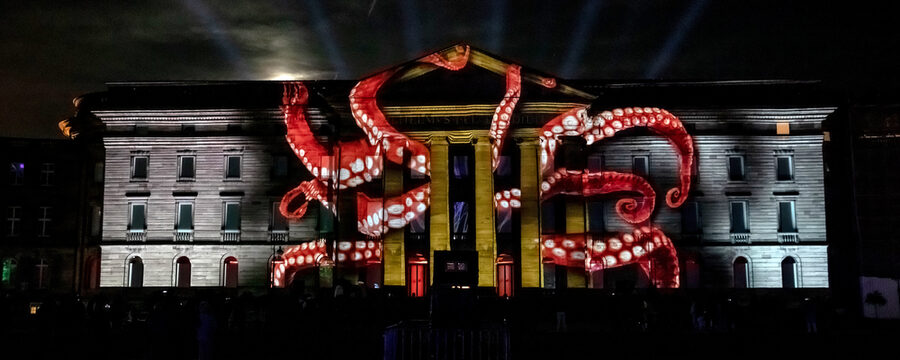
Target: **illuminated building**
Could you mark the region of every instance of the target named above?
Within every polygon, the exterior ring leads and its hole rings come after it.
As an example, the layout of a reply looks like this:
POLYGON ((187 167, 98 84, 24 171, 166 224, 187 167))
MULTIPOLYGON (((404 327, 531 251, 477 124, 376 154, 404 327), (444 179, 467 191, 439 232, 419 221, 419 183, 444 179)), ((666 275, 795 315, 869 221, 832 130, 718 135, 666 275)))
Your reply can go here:
POLYGON ((303 280, 309 285, 332 284, 331 277, 403 290, 416 297, 424 294, 435 279, 448 279, 454 286, 493 289, 505 296, 537 288, 696 287, 828 287, 821 123, 835 108, 817 98, 815 84, 794 82, 739 82, 618 84, 563 80, 498 59, 468 46, 455 46, 356 81, 165 83, 115 83, 105 92, 81 97, 78 115, 61 126, 70 135, 100 137, 106 150, 101 286, 283 286, 303 280))

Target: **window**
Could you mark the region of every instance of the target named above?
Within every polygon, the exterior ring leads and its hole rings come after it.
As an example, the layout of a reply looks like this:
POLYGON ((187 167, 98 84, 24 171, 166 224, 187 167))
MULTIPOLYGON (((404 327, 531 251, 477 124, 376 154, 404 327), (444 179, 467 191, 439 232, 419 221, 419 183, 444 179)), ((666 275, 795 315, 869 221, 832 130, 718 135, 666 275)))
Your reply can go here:
POLYGON ((285 281, 287 277, 284 273, 285 269, 285 263, 281 255, 282 251, 280 247, 278 251, 270 260, 269 263, 269 281, 270 287, 275 288, 285 288, 285 281))
POLYGON ((779 222, 778 232, 787 233, 793 233, 797 232, 797 228, 795 212, 795 201, 786 201, 784 202, 779 202, 778 212, 778 216, 779 222))
POLYGON ((13 258, 8 258, 3 261, 2 265, 2 269, 0 269, 0 286, 8 287, 14 284, 17 265, 17 263, 13 258))
POLYGON ((24 182, 24 163, 20 162, 10 162, 10 176, 9 180, 11 185, 22 185, 24 182))
POLYGON ((282 178, 287 176, 288 170, 288 160, 287 156, 283 155, 273 155, 273 161, 272 176, 275 178, 282 178))
POLYGON ((39 213, 40 217, 38 219, 38 237, 49 237, 50 235, 51 212, 52 208, 50 207, 43 206, 39 208, 39 213))
POLYGON ((789 181, 793 180, 793 165, 792 156, 777 156, 776 159, 776 175, 778 181, 789 181))
POLYGON ((176 271, 175 286, 181 288, 187 288, 191 286, 191 262, 186 256, 182 256, 177 259, 176 264, 176 271))
POLYGON ((744 156, 728 156, 728 177, 729 181, 745 181, 744 160, 744 156))
POLYGON ((22 208, 19 206, 11 206, 7 208, 7 216, 6 220, 7 224, 7 235, 11 236, 15 236, 19 235, 20 231, 20 227, 22 212, 22 208))
POLYGON ((497 229, 496 228, 497 233, 512 233, 512 208, 507 205, 498 207, 496 211, 497 215, 496 223, 497 229))
POLYGON ((41 258, 35 266, 34 282, 37 289, 43 289, 47 288, 49 281, 49 265, 47 261, 41 258))
POLYGON ((558 225, 557 217, 559 210, 557 205, 559 204, 554 198, 541 203, 541 227, 542 233, 549 233, 547 234, 557 233, 562 231, 558 225))
POLYGON ((238 262, 236 258, 231 256, 224 259, 223 270, 223 286, 227 288, 236 288, 238 285, 238 262))
POLYGON ((192 155, 183 155, 178 157, 178 180, 184 181, 185 180, 193 180, 195 177, 195 162, 196 158, 192 155))
POLYGON ((788 256, 783 260, 781 264, 782 274, 782 282, 783 288, 795 288, 799 287, 798 276, 797 278, 798 270, 798 264, 796 260, 792 257, 788 256))
POLYGON ((143 181, 147 180, 148 168, 148 156, 132 156, 131 165, 131 180, 143 181))
POLYGON ((425 220, 426 216, 424 212, 421 214, 417 214, 414 218, 409 221, 409 232, 412 234, 425 234, 427 229, 426 228, 426 224, 425 220))
POLYGON ((649 156, 634 156, 632 160, 632 173, 636 175, 640 176, 644 178, 647 178, 649 174, 649 156))
POLYGON ((139 203, 130 203, 128 231, 132 232, 144 232, 146 229, 146 203, 141 202, 139 203))
POLYGON ((453 207, 453 213, 452 234, 467 234, 469 230, 469 204, 466 202, 454 202, 453 207))
POLYGON ((747 201, 733 201, 730 203, 731 223, 731 233, 750 233, 747 219, 747 201))
POLYGON ((178 202, 177 206, 176 225, 176 229, 180 232, 191 232, 193 229, 193 202, 178 202))
POLYGON ((465 178, 469 176, 469 157, 465 155, 452 155, 452 174, 455 179, 461 179, 465 178))
POLYGON ((127 270, 127 287, 139 288, 143 286, 143 263, 140 257, 135 256, 128 261, 127 270))
POLYGON ((733 267, 733 288, 749 288, 749 278, 750 270, 749 263, 747 259, 743 257, 738 257, 734 260, 733 267))
POLYGON ((587 204, 588 220, 587 218, 588 228, 589 232, 596 233, 601 233, 606 231, 605 226, 605 218, 604 207, 605 205, 603 201, 589 200, 588 199, 587 204))
POLYGON ((319 208, 317 230, 321 233, 332 233, 334 230, 334 214, 331 209, 325 206, 320 203, 319 208))
POLYGON ((700 283, 699 274, 700 273, 699 264, 696 260, 692 259, 688 259, 685 263, 685 268, 683 272, 683 281, 684 287, 689 288, 699 288, 700 283))
POLYGON ((236 232, 240 230, 241 221, 240 210, 240 203, 235 201, 229 201, 224 203, 223 218, 223 229, 227 232, 231 231, 236 232))
POLYGON ((702 228, 701 221, 699 204, 695 202, 689 202, 684 204, 681 211, 682 215, 682 233, 687 234, 700 234, 702 228))
POLYGON ((237 180, 241 178, 241 156, 234 155, 226 156, 225 175, 225 179, 237 180))
POLYGON ((287 220, 280 211, 280 202, 274 202, 272 205, 272 215, 271 230, 278 232, 284 232, 288 231, 288 222, 287 220))
POLYGON ((498 157, 498 164, 497 169, 495 172, 496 176, 500 177, 504 177, 512 175, 512 159, 510 156, 502 155, 498 157))
POLYGON ((41 169, 41 186, 48 186, 52 185, 54 179, 55 169, 55 164, 51 163, 43 163, 41 169))
POLYGON ((595 153, 588 156, 587 161, 587 168, 588 172, 601 172, 603 165, 603 154, 599 153, 595 153))

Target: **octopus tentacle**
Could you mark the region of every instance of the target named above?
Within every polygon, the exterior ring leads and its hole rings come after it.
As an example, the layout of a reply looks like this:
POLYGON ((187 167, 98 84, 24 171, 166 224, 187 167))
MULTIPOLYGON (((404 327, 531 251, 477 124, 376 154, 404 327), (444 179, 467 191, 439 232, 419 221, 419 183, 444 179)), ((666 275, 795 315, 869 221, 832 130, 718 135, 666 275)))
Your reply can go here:
POLYGON ((499 158, 505 138, 509 131, 512 113, 519 100, 521 92, 521 67, 517 65, 512 64, 507 67, 506 80, 506 92, 504 97, 495 110, 491 124, 489 134, 494 143, 491 144, 492 164, 492 171, 495 171, 499 165, 499 158))
POLYGON ((588 116, 587 107, 573 109, 556 117, 543 126, 541 130, 541 162, 542 172, 546 175, 553 171, 552 166, 557 146, 562 140, 562 136, 583 136, 588 145, 605 138, 612 137, 619 132, 633 127, 642 126, 665 137, 676 148, 680 161, 679 177, 680 185, 667 191, 666 202, 669 207, 678 207, 684 202, 689 191, 694 149, 692 139, 678 118, 664 109, 645 107, 636 107, 620 108, 602 112, 594 116, 588 116))
POLYGON ((579 171, 571 171, 561 168, 541 183, 542 201, 549 199, 559 194, 583 196, 587 197, 618 192, 636 192, 642 195, 637 198, 619 199, 616 204, 617 213, 626 221, 630 223, 639 223, 647 220, 654 210, 656 193, 646 180, 638 175, 609 171, 590 173, 586 173, 579 171))
POLYGON ((400 195, 386 199, 380 198, 371 198, 362 193, 358 193, 357 200, 358 231, 368 236, 377 237, 385 232, 384 223, 389 228, 398 229, 404 227, 415 218, 423 215, 430 205, 430 183, 426 183, 400 195))

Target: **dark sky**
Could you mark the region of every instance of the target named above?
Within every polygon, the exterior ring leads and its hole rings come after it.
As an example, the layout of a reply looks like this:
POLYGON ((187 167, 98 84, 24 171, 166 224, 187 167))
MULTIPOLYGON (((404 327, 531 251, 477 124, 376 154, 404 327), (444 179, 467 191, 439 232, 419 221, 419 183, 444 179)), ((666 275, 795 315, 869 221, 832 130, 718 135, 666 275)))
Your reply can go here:
POLYGON ((264 80, 286 75, 303 79, 353 79, 456 42, 466 42, 522 64, 567 78, 614 79, 825 79, 857 88, 896 84, 900 78, 900 22, 887 1, 868 3, 860 0, 832 6, 829 1, 593 1, 442 0, 438 1, 392 0, 263 0, 240 2, 201 0, 159 1, 28 1, 0 1, 0 136, 29 137, 59 137, 55 123, 73 113, 71 99, 80 94, 105 90, 104 82, 136 80, 264 80))

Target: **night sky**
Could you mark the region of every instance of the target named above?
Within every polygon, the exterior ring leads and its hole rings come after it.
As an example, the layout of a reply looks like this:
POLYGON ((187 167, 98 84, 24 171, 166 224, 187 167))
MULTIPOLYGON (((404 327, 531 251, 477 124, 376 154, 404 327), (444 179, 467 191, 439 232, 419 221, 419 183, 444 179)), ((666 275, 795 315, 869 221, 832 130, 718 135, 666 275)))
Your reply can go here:
POLYGON ((675 1, 461 1, 368 0, 348 1, 308 0, 261 0, 242 3, 205 0, 157 1, 28 1, 0 1, 0 136, 25 137, 60 137, 55 123, 73 113, 72 97, 105 89, 104 82, 140 80, 265 80, 285 77, 303 79, 354 79, 457 42, 466 42, 507 59, 566 78, 691 80, 696 79, 824 79, 855 90, 897 85, 900 78, 900 25, 889 1, 877 2, 854 1, 837 7, 824 1, 725 1, 701 0, 675 1))

